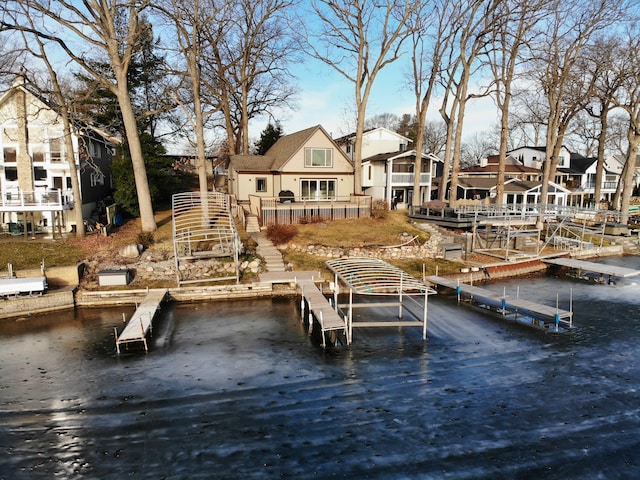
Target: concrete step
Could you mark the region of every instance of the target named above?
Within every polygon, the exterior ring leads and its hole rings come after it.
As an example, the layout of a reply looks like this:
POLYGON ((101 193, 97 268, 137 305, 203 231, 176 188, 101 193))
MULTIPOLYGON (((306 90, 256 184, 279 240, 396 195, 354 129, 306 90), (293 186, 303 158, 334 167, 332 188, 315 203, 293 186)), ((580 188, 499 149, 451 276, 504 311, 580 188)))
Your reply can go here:
POLYGON ((284 265, 280 266, 267 266, 267 269, 265 269, 269 272, 285 272, 286 270, 284 266, 284 265))

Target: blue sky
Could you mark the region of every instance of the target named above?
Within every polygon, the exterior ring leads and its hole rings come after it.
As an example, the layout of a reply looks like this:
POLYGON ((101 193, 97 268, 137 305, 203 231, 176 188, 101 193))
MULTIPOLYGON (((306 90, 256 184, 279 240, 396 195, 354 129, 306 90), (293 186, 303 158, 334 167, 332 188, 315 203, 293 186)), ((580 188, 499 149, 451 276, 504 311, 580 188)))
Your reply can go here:
MULTIPOLYGON (((285 135, 320 123, 334 138, 355 131, 355 108, 353 98, 353 84, 332 68, 318 61, 310 61, 294 69, 299 88, 297 110, 284 112, 279 116, 285 135)), ((411 87, 407 84, 406 75, 407 67, 401 59, 383 69, 376 79, 367 109, 367 118, 382 113, 393 113, 399 115, 415 112, 415 101, 411 87)), ((496 107, 490 98, 471 101, 465 114, 464 137, 469 137, 479 132, 491 130, 497 121, 496 107)), ((268 119, 254 119, 250 128, 252 138, 259 138, 260 133, 267 123, 268 119)), ((436 98, 430 109, 429 120, 441 121, 438 111, 440 98, 436 98)))

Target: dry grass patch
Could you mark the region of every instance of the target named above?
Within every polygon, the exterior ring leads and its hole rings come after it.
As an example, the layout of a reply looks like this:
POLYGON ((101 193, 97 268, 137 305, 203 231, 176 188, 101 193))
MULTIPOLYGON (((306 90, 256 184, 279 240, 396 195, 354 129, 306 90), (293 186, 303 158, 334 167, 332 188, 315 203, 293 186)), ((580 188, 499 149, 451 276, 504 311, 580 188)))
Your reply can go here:
POLYGON ((385 219, 367 218, 353 219, 302 225, 298 225, 298 233, 292 241, 298 245, 321 245, 329 247, 345 248, 390 246, 399 245, 401 234, 406 233, 418 237, 417 241, 422 244, 430 239, 430 234, 410 223, 406 213, 400 212, 389 212, 385 219))

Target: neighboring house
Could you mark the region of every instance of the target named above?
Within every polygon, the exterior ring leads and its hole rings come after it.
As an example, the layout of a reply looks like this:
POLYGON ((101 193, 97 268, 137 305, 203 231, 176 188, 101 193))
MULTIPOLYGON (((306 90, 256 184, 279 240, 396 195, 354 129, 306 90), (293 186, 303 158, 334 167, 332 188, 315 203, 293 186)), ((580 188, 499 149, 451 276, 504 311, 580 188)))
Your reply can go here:
POLYGON ((613 161, 605 161, 601 189, 601 199, 594 198, 596 180, 597 158, 583 158, 572 159, 567 186, 572 189, 572 198, 571 203, 582 207, 590 207, 594 206, 601 201, 610 201, 615 193, 619 180, 622 166, 613 161))
MULTIPOLYGON (((407 150, 412 141, 404 136, 382 127, 367 130, 363 133, 362 154, 362 183, 363 193, 375 199, 385 199, 389 205, 394 205, 398 208, 404 208, 412 204, 414 192, 414 174, 416 158, 416 150, 407 150)), ((432 194, 432 178, 437 175, 435 171, 440 162, 436 156, 429 154, 422 154, 420 190, 419 194, 421 202, 429 201, 432 194)), ((353 162, 354 156, 355 133, 352 133, 334 140, 349 157, 353 162)))
POLYGON ((33 221, 45 231, 51 231, 55 219, 66 231, 71 230, 73 223, 68 211, 75 206, 81 206, 84 218, 89 218, 99 202, 112 193, 111 162, 115 145, 94 127, 73 123, 72 139, 75 161, 80 183, 81 199, 72 199, 70 170, 66 157, 62 120, 55 107, 29 88, 20 78, 0 99, 0 188, 3 200, 0 204, 3 224, 18 222, 20 213, 25 216, 29 212, 33 221))
MULTIPOLYGON (((503 195, 504 196, 495 203, 509 205, 519 205, 525 203, 543 203, 559 205, 567 205, 571 191, 550 181, 549 184, 547 202, 540 202, 541 188, 542 183, 539 181, 533 181, 523 180, 516 178, 512 178, 505 181, 503 195)), ((458 179, 458 185, 457 196, 458 200, 464 203, 487 203, 489 198, 494 199, 497 193, 497 177, 463 177, 458 179)))
POLYGON ((229 192, 242 202, 248 201, 250 196, 267 197, 278 197, 281 192, 291 192, 297 199, 312 200, 332 200, 348 198, 354 193, 354 168, 348 157, 334 142, 322 126, 318 125, 301 131, 280 137, 274 145, 263 155, 235 155, 231 157, 227 171, 229 192))
MULTIPOLYGON (((362 183, 363 193, 377 199, 385 199, 389 204, 399 208, 405 208, 412 204, 413 199, 416 156, 416 150, 410 150, 376 154, 362 160, 362 168, 363 178, 362 183)), ((433 155, 422 154, 421 176, 420 183, 420 203, 431 200, 432 176, 435 175, 435 166, 439 159, 433 155)))
MULTIPOLYGON (((568 205, 568 201, 571 191, 553 182, 549 182, 546 202, 541 200, 542 182, 538 182, 524 181, 516 179, 512 179, 504 183, 504 197, 499 203, 510 205, 531 204, 537 204, 542 203, 550 205, 559 205, 564 206, 568 205)), ((496 189, 494 186, 490 192, 490 196, 494 197, 496 193, 496 189)))
MULTIPOLYGON (((388 129, 379 127, 363 131, 361 158, 364 159, 382 153, 406 151, 412 140, 388 129)), ((342 149, 352 162, 354 161, 354 156, 355 132, 351 134, 335 139, 335 143, 342 149)))
MULTIPOLYGON (((623 169, 626 162, 626 155, 611 155, 605 159, 605 169, 610 172, 616 173, 620 176, 622 175, 623 169)), ((636 159, 636 166, 633 183, 633 187, 637 190, 640 185, 640 154, 637 154, 636 159)))
MULTIPOLYGON (((507 155, 511 156, 518 160, 522 165, 540 170, 543 170, 543 163, 546 158, 546 147, 530 146, 524 146, 507 152, 507 155)), ((569 167, 570 152, 563 146, 560 151, 558 166, 558 168, 569 167)))
MULTIPOLYGON (((505 161, 505 181, 513 178, 528 181, 541 181, 542 173, 540 169, 525 166, 510 154, 505 161)), ((497 178, 499 166, 499 155, 492 155, 481 161, 480 166, 462 169, 458 172, 460 177, 471 178, 497 178)))

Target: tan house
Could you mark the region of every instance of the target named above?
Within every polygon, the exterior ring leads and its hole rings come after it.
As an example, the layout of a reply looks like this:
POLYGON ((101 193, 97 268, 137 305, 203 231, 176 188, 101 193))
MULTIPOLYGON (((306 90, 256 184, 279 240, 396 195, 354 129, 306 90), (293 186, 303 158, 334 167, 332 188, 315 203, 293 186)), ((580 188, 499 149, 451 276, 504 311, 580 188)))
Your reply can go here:
POLYGON ((231 157, 228 170, 229 193, 236 196, 239 202, 248 202, 251 196, 267 198, 280 197, 284 201, 312 201, 335 200, 350 197, 354 192, 354 168, 348 157, 336 144, 322 126, 318 125, 307 129, 281 137, 264 155, 235 155, 231 157))

